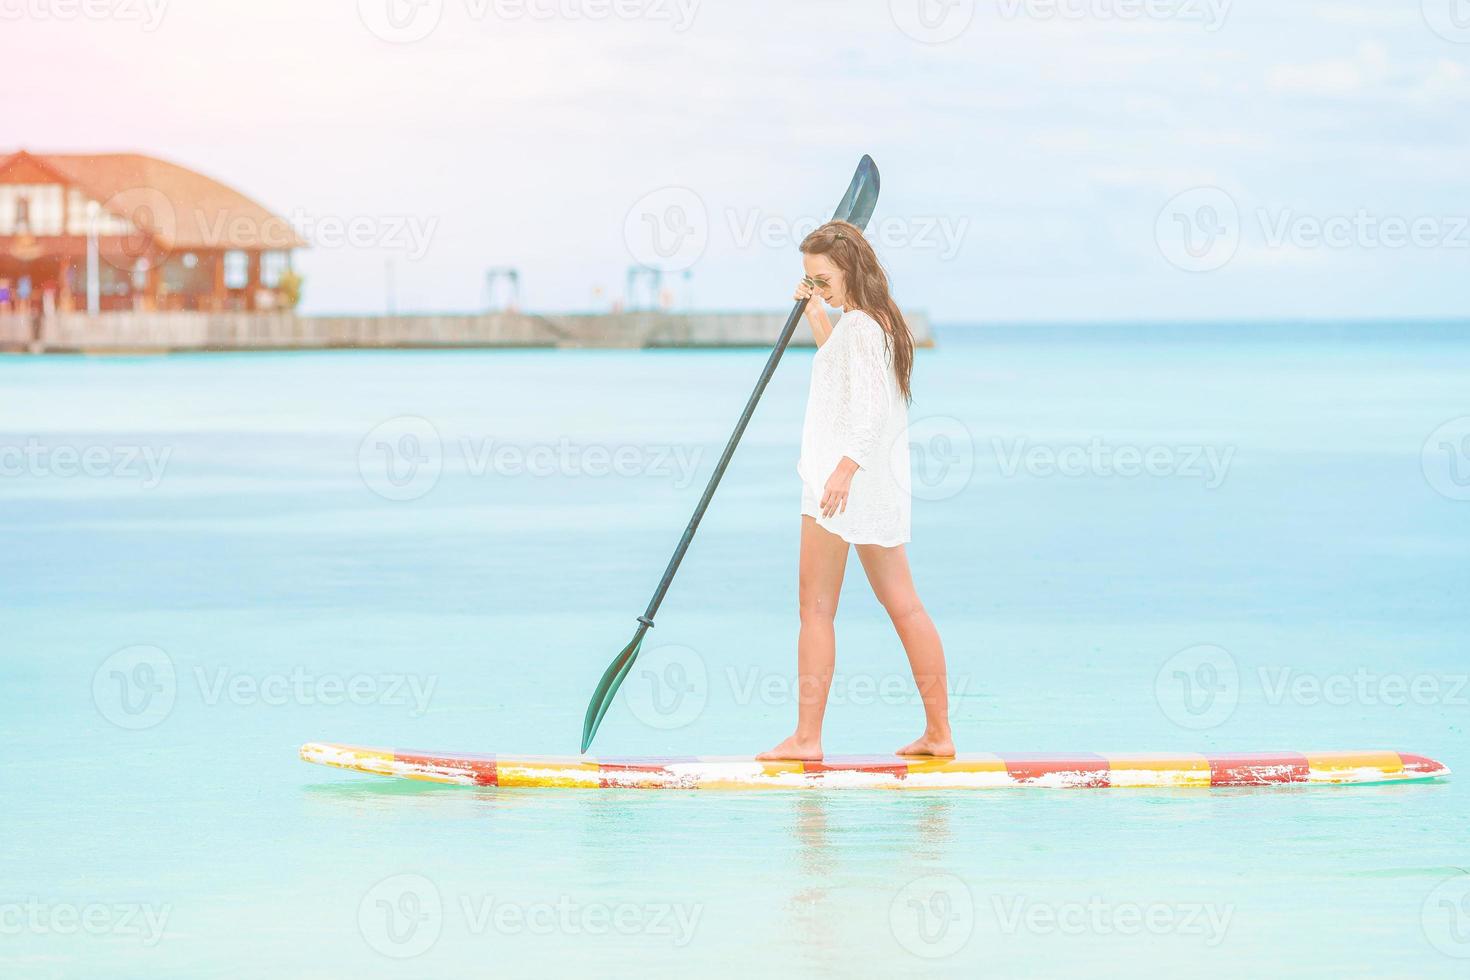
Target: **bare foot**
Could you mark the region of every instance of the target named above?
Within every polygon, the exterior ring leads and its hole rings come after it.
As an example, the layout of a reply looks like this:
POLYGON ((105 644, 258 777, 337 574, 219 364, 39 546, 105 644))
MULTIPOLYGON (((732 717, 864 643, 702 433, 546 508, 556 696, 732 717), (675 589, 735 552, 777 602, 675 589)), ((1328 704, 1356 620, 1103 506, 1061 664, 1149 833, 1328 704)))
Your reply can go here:
POLYGON ((792 735, 772 749, 758 754, 755 758, 762 761, 821 761, 823 754, 820 741, 803 739, 792 735))
POLYGON ((921 738, 898 750, 897 754, 901 756, 916 756, 953 757, 955 753, 954 745, 952 739, 949 735, 938 736, 926 734, 921 738))

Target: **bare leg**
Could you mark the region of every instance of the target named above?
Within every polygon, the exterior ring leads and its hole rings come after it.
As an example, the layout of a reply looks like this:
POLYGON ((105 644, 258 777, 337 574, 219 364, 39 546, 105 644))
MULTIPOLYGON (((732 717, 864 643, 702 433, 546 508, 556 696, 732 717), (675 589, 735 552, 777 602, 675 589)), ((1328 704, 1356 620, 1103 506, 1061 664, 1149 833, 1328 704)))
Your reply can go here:
POLYGON ((820 527, 813 518, 803 515, 799 566, 798 721, 795 733, 772 749, 759 755, 758 759, 785 760, 818 760, 822 758, 821 731, 835 663, 835 638, 834 619, 847 559, 849 546, 841 537, 820 527))
POLYGON ((858 545, 857 552, 874 593, 889 615, 907 654, 917 687, 924 705, 926 720, 925 732, 919 739, 899 750, 900 755, 953 756, 954 748, 948 717, 947 668, 939 634, 917 595, 903 546, 888 548, 875 545, 858 545))

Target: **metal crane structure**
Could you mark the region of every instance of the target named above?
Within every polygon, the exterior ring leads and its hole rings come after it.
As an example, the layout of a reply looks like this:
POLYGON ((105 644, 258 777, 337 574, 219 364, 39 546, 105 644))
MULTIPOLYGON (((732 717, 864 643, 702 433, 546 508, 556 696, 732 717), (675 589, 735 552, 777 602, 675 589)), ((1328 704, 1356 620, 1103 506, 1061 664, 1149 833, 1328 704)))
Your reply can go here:
POLYGON ((485 275, 485 295, 486 309, 491 312, 515 311, 519 308, 520 294, 520 278, 517 268, 506 266, 488 268, 485 275))

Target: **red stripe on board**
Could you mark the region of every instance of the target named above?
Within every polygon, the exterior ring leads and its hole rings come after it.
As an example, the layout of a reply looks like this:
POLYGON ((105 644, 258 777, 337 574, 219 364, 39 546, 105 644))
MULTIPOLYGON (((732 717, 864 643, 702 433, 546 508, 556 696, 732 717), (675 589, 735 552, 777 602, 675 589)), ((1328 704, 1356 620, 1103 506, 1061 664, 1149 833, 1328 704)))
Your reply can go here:
POLYGON ((1224 754, 1206 756, 1211 770, 1211 786, 1238 786, 1306 782, 1309 775, 1309 763, 1304 755, 1296 753, 1266 754, 1224 754))
POLYGON ((498 786, 496 755, 461 754, 447 755, 407 750, 393 750, 394 759, 414 765, 472 774, 476 785, 487 786, 498 786))
POLYGON ((904 760, 890 756, 832 756, 819 761, 811 761, 803 762, 803 772, 810 774, 833 772, 856 772, 892 775, 899 778, 906 778, 908 774, 908 763, 904 760))
POLYGON ((1030 783, 1047 776, 1060 774, 1076 776, 1075 785, 1083 788, 1108 787, 1110 778, 1109 760, 1099 755, 1086 753, 1073 755, 1014 755, 1000 754, 999 758, 1005 763, 1009 777, 1021 783, 1030 783))
POLYGON ((630 784, 627 779, 616 780, 601 776, 602 773, 619 774, 640 773, 665 774, 672 778, 668 771, 668 765, 683 762, 698 762, 698 757, 666 757, 668 758, 640 759, 632 758, 596 759, 600 775, 599 782, 600 788, 656 788, 668 785, 664 780, 651 779, 630 784))
POLYGON ((1438 761, 1421 756, 1402 753, 1397 753, 1406 772, 1423 773, 1437 773, 1444 770, 1444 765, 1438 761))
POLYGON ((625 757, 621 758, 604 758, 600 757, 596 759, 599 769, 643 771, 661 771, 674 764, 695 763, 699 761, 699 757, 668 757, 646 758, 625 757))

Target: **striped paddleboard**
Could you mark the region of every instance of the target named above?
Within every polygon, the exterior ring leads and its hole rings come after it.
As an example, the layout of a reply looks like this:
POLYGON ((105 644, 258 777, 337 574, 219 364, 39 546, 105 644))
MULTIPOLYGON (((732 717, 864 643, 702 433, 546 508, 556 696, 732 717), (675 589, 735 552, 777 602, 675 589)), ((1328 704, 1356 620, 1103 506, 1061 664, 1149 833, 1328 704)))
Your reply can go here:
POLYGON ((926 759, 891 756, 832 756, 820 762, 761 761, 736 757, 614 758, 511 756, 406 751, 312 742, 301 746, 300 755, 307 762, 381 775, 452 784, 507 787, 677 789, 909 789, 1210 787, 1393 783, 1435 779, 1449 775, 1449 768, 1427 757, 1384 751, 1226 754, 967 754, 949 759, 926 759))

